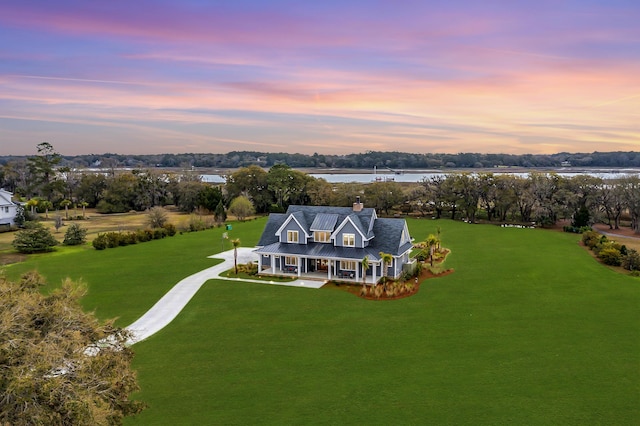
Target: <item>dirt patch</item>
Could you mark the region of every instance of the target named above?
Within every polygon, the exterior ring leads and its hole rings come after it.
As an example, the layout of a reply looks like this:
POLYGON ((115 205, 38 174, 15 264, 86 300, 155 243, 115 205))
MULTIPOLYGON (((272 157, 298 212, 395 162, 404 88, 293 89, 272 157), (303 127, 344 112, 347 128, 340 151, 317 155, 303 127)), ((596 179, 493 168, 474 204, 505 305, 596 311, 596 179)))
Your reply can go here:
POLYGON ((27 258, 27 254, 13 253, 0 253, 0 265, 5 265, 22 262, 23 261, 27 258))

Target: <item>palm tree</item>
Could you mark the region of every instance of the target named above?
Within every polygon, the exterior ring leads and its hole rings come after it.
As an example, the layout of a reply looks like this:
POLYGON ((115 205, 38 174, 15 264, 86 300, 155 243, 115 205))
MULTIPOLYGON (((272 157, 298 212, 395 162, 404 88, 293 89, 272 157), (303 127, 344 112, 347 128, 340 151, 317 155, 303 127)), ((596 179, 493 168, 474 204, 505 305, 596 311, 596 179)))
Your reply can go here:
POLYGON ((429 251, 430 261, 431 266, 433 266, 433 255, 435 248, 439 245, 440 241, 439 238, 432 234, 429 234, 429 235, 425 241, 426 246, 429 251))
POLYGON ((39 204, 44 207, 45 211, 45 217, 46 219, 50 218, 48 217, 49 209, 50 209, 54 206, 53 205, 50 201, 46 200, 42 200, 39 204))
POLYGON ((363 285, 363 289, 365 288, 366 282, 366 271, 368 270, 370 263, 369 265, 369 260, 368 256, 366 256, 362 259, 361 263, 362 267, 363 285))
POLYGON ((27 200, 26 206, 30 208, 31 215, 34 216, 35 214, 35 210, 39 203, 39 201, 37 198, 33 198, 28 201, 27 200))
POLYGON ((83 219, 85 218, 86 210, 86 208, 89 204, 85 201, 83 201, 80 203, 82 207, 82 212, 83 219))
POLYGON ((239 238, 237 238, 232 240, 231 241, 231 242, 234 248, 234 262, 235 272, 236 276, 238 274, 237 259, 237 249, 240 245, 241 242, 239 238))
POLYGON ((386 281, 388 277, 388 266, 390 266, 393 261, 393 257, 392 255, 388 253, 380 252, 379 254, 382 261, 382 268, 383 266, 382 274, 384 278, 384 285, 386 291, 386 281))
POLYGON ((65 209, 65 216, 67 220, 69 219, 68 208, 72 203, 70 200, 66 199, 65 199, 60 202, 60 205, 64 207, 65 209))

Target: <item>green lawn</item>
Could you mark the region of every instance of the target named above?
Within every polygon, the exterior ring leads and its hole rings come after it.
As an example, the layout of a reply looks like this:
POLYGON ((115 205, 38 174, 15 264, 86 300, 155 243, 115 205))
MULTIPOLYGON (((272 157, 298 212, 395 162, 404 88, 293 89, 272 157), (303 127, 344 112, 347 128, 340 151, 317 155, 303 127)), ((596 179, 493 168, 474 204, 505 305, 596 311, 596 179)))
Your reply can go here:
POLYGON ((222 228, 185 234, 135 245, 97 251, 90 247, 58 247, 54 253, 30 256, 28 261, 7 266, 3 269, 9 278, 16 279, 24 272, 35 269, 45 276, 51 285, 58 285, 66 277, 84 280, 89 286, 89 293, 82 302, 86 309, 94 310, 100 318, 118 318, 117 325, 124 326, 129 325, 156 303, 163 295, 179 281, 185 277, 220 262, 206 257, 222 250, 228 250, 232 248, 231 242, 222 239, 223 232, 227 232, 231 238, 240 238, 243 245, 252 245, 256 243, 264 225, 264 220, 256 220, 243 223, 233 223, 233 231, 226 231, 222 228))
MULTIPOLYGON (((504 228, 447 221, 411 220, 408 226, 418 241, 441 226, 443 245, 453 250, 445 266, 455 268, 454 274, 424 282, 417 296, 390 302, 365 301, 345 292, 220 281, 208 282, 172 324, 153 337, 134 346, 142 391, 135 396, 147 402, 150 408, 125 423, 132 425, 181 424, 540 424, 640 424, 640 279, 620 275, 598 264, 577 243, 580 236, 541 230, 504 228)), ((127 248, 52 255, 29 261, 58 281, 67 269, 91 284, 88 306, 97 306, 99 315, 134 319, 180 278, 213 263, 204 256, 220 249, 221 229, 181 236, 127 248)), ((265 219, 234 225, 233 233, 247 245, 255 243, 265 219)), ((12 275, 29 265, 9 267, 12 275)))

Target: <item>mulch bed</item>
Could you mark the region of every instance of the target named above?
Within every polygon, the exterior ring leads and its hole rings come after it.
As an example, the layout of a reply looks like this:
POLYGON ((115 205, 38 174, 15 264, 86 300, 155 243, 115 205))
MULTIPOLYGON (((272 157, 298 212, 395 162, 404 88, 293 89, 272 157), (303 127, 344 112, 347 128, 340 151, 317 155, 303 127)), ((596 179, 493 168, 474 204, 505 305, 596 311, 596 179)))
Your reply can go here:
MULTIPOLYGON (((407 281, 413 285, 411 289, 400 294, 395 294, 389 297, 384 291, 377 297, 369 292, 365 295, 362 294, 362 284, 333 282, 328 283, 322 288, 331 288, 346 291, 366 300, 383 301, 396 300, 412 296, 418 293, 421 285, 428 279, 447 276, 453 273, 454 269, 452 268, 444 270, 437 274, 433 273, 429 268, 430 266, 429 262, 424 262, 421 273, 417 278, 417 282, 413 280, 407 281)), ((444 262, 444 258, 436 262, 434 260, 434 265, 444 262)), ((389 280, 388 285, 394 283, 394 281, 389 280)), ((446 250, 445 258, 450 251, 446 250)), ((377 287, 382 287, 382 284, 378 284, 377 287)))

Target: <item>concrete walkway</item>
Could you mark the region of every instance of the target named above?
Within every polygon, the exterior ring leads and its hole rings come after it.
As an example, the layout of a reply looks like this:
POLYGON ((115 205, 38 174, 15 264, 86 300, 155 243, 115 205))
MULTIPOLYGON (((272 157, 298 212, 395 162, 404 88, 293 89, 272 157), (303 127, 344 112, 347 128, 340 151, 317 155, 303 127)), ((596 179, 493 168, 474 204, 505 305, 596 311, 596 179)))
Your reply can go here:
MULTIPOLYGON (((182 310, 205 282, 211 279, 217 279, 277 285, 312 288, 319 288, 324 285, 324 281, 299 280, 284 282, 221 277, 220 274, 232 268, 234 264, 234 256, 233 249, 208 257, 225 260, 216 266, 208 268, 181 280, 168 292, 148 311, 142 317, 126 328, 133 333, 128 344, 134 344, 151 336, 169 324, 182 310)), ((257 261, 257 255, 253 252, 253 248, 238 248, 238 264, 245 264, 250 261, 257 261)))

